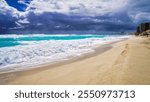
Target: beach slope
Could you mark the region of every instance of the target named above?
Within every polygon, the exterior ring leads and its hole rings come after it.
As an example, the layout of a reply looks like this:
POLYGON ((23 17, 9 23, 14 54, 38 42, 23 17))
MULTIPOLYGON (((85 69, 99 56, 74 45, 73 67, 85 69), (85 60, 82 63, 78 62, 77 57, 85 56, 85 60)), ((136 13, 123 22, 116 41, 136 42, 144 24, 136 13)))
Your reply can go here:
POLYGON ((69 85, 73 85, 71 84, 79 85, 83 84, 85 85, 89 84, 96 85, 103 85, 101 84, 108 85, 118 85, 124 84, 122 85, 130 84, 128 85, 143 84, 150 84, 150 38, 146 38, 134 37, 127 40, 116 43, 112 45, 112 48, 102 53, 97 53, 96 55, 85 58, 84 59, 66 63, 64 64, 59 63, 61 64, 55 66, 51 66, 51 65, 29 71, 20 72, 8 74, 12 77, 3 84, 47 84, 54 85, 52 84, 69 85))

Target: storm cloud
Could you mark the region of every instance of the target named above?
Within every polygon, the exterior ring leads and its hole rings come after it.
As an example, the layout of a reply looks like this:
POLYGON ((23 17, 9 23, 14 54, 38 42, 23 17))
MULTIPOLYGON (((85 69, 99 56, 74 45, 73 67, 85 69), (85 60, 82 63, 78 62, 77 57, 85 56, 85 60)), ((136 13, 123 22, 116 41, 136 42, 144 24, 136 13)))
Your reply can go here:
POLYGON ((67 32, 79 31, 84 32, 93 31, 97 32, 102 31, 122 31, 135 30, 136 27, 139 23, 144 22, 150 21, 150 3, 146 0, 137 0, 139 1, 133 0, 87 0, 31 0, 19 0, 17 4, 26 5, 24 6, 20 6, 24 8, 22 10, 18 8, 9 4, 8 0, 1 0, 0 3, 0 33, 40 33, 67 32))

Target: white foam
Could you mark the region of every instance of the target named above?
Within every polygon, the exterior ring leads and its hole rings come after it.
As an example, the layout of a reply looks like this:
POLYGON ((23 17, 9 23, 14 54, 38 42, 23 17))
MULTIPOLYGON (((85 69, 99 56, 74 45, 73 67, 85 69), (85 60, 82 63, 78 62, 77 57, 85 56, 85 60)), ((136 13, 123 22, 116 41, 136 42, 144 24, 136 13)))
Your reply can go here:
MULTIPOLYGON (((7 34, 3 35, 0 35, 0 38, 13 38, 26 37, 42 37, 40 36, 45 37, 58 36, 71 36, 69 35, 73 36, 77 36, 77 34, 29 34, 31 35, 27 34, 26 35, 24 34, 18 34, 20 35, 16 34, 7 34)), ((86 34, 87 37, 88 36, 94 36, 91 34, 86 34)), ((85 35, 79 35, 81 36, 85 36, 85 35)))
POLYGON ((62 60, 66 60, 68 57, 73 56, 79 56, 85 53, 89 52, 93 52, 94 50, 93 48, 98 45, 101 45, 108 42, 113 41, 121 40, 125 38, 129 38, 131 36, 108 36, 104 38, 90 38, 78 40, 59 40, 41 41, 37 41, 39 42, 33 41, 23 41, 19 43, 26 44, 28 45, 21 45, 12 47, 8 47, 0 48, 0 70, 1 72, 6 71, 12 71, 27 70, 24 68, 31 67, 38 65, 36 66, 46 63, 48 63, 62 60))

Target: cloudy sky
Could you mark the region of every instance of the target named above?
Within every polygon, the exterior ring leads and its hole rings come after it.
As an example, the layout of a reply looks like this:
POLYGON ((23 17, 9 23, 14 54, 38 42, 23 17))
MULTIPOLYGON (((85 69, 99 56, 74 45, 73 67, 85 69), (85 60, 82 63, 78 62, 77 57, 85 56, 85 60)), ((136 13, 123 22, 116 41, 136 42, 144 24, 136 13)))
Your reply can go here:
POLYGON ((103 31, 107 32, 107 31, 111 32, 120 31, 126 31, 135 30, 136 26, 142 22, 150 22, 150 1, 148 0, 0 0, 0 34, 9 33, 51 33, 58 32, 56 33, 69 32, 98 32, 103 31))

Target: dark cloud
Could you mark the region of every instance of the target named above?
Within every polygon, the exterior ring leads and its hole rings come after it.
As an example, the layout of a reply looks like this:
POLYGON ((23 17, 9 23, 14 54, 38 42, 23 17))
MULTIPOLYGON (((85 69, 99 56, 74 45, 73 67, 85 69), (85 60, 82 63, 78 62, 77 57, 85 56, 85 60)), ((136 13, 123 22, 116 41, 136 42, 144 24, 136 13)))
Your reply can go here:
MULTIPOLYGON (((132 30, 135 28, 133 27, 131 19, 127 16, 129 15, 122 14, 108 15, 96 17, 82 16, 68 16, 63 14, 53 13, 45 13, 38 15, 37 15, 33 13, 29 13, 29 14, 27 17, 27 18, 30 23, 28 24, 20 24, 24 27, 23 28, 15 29, 6 29, 8 30, 7 33, 15 32, 25 32, 42 33, 47 33, 54 32, 58 31, 59 34, 59 31, 76 31, 74 30, 83 31, 92 31, 94 30, 98 32, 101 31, 121 31, 132 30), (125 19, 122 19, 123 18, 125 19)), ((12 25, 6 28, 11 28, 14 26, 16 26, 14 21, 17 21, 15 20, 6 20, 9 21, 5 24, 8 25, 12 25), (14 22, 11 22, 12 21, 14 22)))
POLYGON ((8 30, 9 32, 9 29, 14 27, 18 25, 15 23, 17 20, 17 18, 12 16, 12 15, 13 14, 9 13, 4 14, 0 13, 0 33, 2 33, 2 34, 7 32, 8 30))
POLYGON ((137 0, 139 1, 135 0, 131 0, 131 2, 129 2, 133 5, 131 5, 134 10, 137 10, 137 13, 139 11, 150 12, 150 1, 148 0, 137 0))
MULTIPOLYGON (((149 12, 150 12, 149 0, 140 0, 138 1, 132 0, 127 8, 123 10, 115 12, 111 12, 101 15, 92 16, 74 15, 69 15, 61 13, 51 12, 44 12, 39 14, 35 13, 33 9, 27 13, 28 14, 24 16, 20 16, 19 18, 13 16, 12 14, 7 12, 6 15, 2 14, 0 14, 0 33, 47 33, 74 32, 88 32, 113 31, 122 31, 135 30, 136 26, 141 22, 150 21, 150 16, 149 12)), ((78 8, 70 8, 73 9, 73 10, 78 8)))
MULTIPOLYGON (((129 15, 118 13, 118 14, 93 17, 85 16, 68 16, 63 14, 53 13, 45 13, 38 15, 37 15, 33 13, 29 13, 29 14, 27 17, 27 18, 30 23, 28 24, 21 24, 25 27, 21 29, 18 29, 19 32, 19 30, 24 31, 30 31, 36 33, 47 33, 54 32, 58 31, 58 33, 61 31, 76 31, 74 30, 83 31, 92 31, 94 30, 98 32, 101 31, 120 31, 133 30, 134 28, 133 24, 132 26, 132 20, 127 16, 129 15)), ((15 30, 10 30, 13 31, 15 30)))
POLYGON ((131 0, 130 3, 131 4, 133 5, 129 5, 129 8, 127 9, 129 13, 129 14, 133 15, 133 19, 136 25, 140 24, 138 23, 146 22, 150 22, 150 1, 148 0, 137 0, 139 1, 135 0, 131 0))

